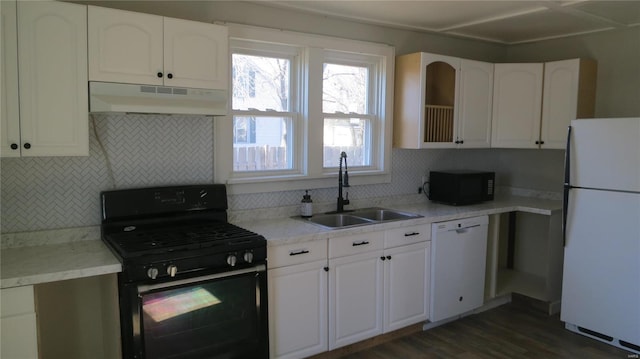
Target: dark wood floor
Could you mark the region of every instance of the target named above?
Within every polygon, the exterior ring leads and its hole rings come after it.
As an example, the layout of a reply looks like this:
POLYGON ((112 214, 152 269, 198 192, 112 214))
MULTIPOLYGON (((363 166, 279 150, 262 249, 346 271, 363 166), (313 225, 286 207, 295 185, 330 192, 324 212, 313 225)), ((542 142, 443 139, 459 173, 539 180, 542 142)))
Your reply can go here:
POLYGON ((411 334, 358 352, 342 356, 343 359, 373 359, 448 358, 473 359, 484 358, 496 359, 533 358, 537 359, 556 358, 615 358, 624 359, 637 357, 628 352, 565 330, 564 323, 559 320, 559 316, 549 316, 521 305, 510 303, 488 311, 463 318, 429 330, 411 334))

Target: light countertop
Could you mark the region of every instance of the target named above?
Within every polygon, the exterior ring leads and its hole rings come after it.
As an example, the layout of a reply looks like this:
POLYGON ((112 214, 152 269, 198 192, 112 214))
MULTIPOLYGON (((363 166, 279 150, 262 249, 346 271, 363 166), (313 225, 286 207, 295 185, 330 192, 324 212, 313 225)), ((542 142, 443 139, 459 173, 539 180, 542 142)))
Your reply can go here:
MULTIPOLYGON (((99 226, 43 231, 2 234, 2 249, 0 253, 0 288, 5 288, 115 273, 122 271, 121 264, 101 240, 99 226)), ((482 215, 488 215, 516 211, 526 212, 544 215, 550 215, 562 209, 562 201, 520 197, 507 197, 476 205, 455 207, 426 201, 419 203, 388 206, 383 207, 419 214, 425 217, 336 230, 328 229, 290 217, 254 221, 238 219, 231 223, 263 235, 268 241, 269 246, 329 238, 389 229, 411 225, 425 224, 482 215)))

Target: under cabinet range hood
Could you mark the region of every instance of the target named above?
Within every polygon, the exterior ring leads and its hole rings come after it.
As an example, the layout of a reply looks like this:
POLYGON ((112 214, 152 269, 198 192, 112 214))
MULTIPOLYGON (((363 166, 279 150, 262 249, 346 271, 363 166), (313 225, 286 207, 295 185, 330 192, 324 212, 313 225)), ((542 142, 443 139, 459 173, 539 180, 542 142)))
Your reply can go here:
POLYGON ((226 115, 228 97, 227 90, 198 89, 148 85, 144 85, 98 82, 89 82, 89 109, 91 113, 115 112, 120 113, 147 113, 170 114, 203 115, 226 115))

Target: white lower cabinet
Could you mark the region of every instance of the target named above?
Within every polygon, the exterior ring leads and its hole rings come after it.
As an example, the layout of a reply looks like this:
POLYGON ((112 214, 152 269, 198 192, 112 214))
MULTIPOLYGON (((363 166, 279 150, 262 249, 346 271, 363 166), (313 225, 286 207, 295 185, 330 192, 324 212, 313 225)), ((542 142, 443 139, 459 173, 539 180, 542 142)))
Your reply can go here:
POLYGON ((0 290, 1 316, 0 314, 1 328, 1 341, 0 358, 7 359, 38 358, 38 345, 36 317, 33 286, 24 286, 22 287, 9 288, 0 290))
MULTIPOLYGON (((329 350, 357 342, 377 335, 382 334, 383 270, 382 251, 373 251, 329 260, 329 350)), ((345 237, 337 240, 347 240, 345 237)))
POLYGON ((327 247, 326 240, 268 248, 269 267, 268 272, 268 289, 270 358, 302 358, 326 351, 328 347, 327 326, 328 317, 327 310, 327 247))
POLYGON ((427 320, 430 296, 430 231, 428 225, 418 225, 384 231, 374 232, 307 242, 268 247, 268 271, 270 358, 303 358, 358 342, 388 332, 427 320))
POLYGON ((383 333, 399 329, 426 320, 428 316, 429 306, 429 286, 430 278, 429 274, 430 262, 430 242, 426 242, 385 250, 384 285, 383 333))

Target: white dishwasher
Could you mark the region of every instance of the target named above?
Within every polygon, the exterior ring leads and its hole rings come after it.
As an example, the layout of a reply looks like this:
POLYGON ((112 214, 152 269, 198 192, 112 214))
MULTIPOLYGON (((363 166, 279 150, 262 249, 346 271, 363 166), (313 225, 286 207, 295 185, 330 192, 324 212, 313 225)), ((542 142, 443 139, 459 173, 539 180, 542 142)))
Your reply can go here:
POLYGON ((483 305, 488 225, 488 216, 475 217, 432 224, 432 258, 430 320, 434 322, 453 317, 474 309, 483 305))

